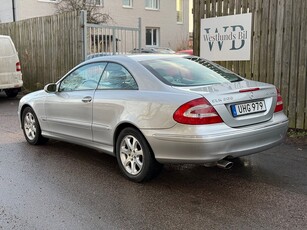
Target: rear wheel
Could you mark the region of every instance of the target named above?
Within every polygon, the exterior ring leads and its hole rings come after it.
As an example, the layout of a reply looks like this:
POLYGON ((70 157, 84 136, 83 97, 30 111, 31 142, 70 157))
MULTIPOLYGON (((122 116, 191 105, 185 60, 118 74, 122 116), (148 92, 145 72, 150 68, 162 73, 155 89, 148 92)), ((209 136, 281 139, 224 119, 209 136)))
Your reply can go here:
POLYGON ((4 90, 7 96, 7 97, 11 98, 16 97, 20 89, 19 88, 15 88, 13 89, 6 89, 4 90))
POLYGON ((24 133, 25 139, 26 137, 27 142, 33 145, 37 145, 45 143, 49 140, 41 135, 41 130, 37 117, 32 108, 28 107, 26 108, 25 108, 22 114, 22 128, 24 133))
POLYGON ((151 179, 155 176, 161 171, 162 165, 156 161, 154 157, 150 147, 143 135, 136 129, 128 127, 122 130, 117 139, 116 146, 116 155, 119 166, 122 173, 129 179, 135 182, 140 182, 145 181, 151 179))

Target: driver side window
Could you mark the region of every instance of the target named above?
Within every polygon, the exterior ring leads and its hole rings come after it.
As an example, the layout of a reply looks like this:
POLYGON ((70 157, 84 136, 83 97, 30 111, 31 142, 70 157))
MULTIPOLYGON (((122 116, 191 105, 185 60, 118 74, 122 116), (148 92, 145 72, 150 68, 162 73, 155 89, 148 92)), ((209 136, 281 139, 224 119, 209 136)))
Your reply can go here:
POLYGON ((106 63, 99 62, 101 63, 94 63, 82 66, 79 68, 70 73, 69 75, 65 77, 60 84, 59 91, 62 92, 82 90, 95 90, 97 87, 99 81, 106 65, 106 63))

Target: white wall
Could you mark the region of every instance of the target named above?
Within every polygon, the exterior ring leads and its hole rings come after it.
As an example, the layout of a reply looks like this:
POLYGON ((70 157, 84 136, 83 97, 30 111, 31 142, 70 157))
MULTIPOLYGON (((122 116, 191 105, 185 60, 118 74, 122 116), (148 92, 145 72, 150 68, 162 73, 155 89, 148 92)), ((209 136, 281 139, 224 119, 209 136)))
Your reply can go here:
MULTIPOLYGON (((145 9, 145 0, 134 0, 133 8, 124 8, 122 5, 122 0, 104 0, 104 7, 101 7, 102 12, 107 13, 114 19, 109 24, 120 26, 138 27, 138 18, 142 17, 142 47, 145 47, 145 27, 155 27, 160 28, 160 37, 159 46, 164 47, 169 47, 176 50, 181 42, 188 39, 189 27, 189 0, 184 0, 184 20, 183 24, 177 24, 176 17, 176 0, 160 0, 160 10, 149 10, 145 9)), ((15 0, 16 4, 16 21, 30 18, 51 15, 56 12, 56 4, 44 1, 45 0, 15 0)), ((3 22, 12 21, 12 11, 11 0, 0 0, 0 20, 3 22)))
POLYGON ((30 18, 37 17, 52 15, 56 12, 56 4, 54 3, 42 0, 0 0, 0 19, 1 23, 10 22, 14 21, 13 20, 13 16, 12 1, 15 1, 15 17, 16 21, 22 20, 30 18))
POLYGON ((16 16, 17 14, 16 20, 22 20, 30 18, 37 17, 52 15, 56 12, 56 4, 51 2, 46 1, 30 0, 15 0, 16 2, 16 16))
POLYGON ((169 47, 176 50, 179 44, 184 40, 188 39, 189 27, 189 0, 184 0, 184 24, 177 24, 176 17, 176 0, 160 0, 160 10, 149 10, 145 9, 145 5, 144 1, 134 0, 133 8, 126 8, 122 7, 122 0, 113 1, 109 1, 105 0, 105 4, 103 10, 104 12, 109 14, 114 20, 112 24, 120 26, 131 26, 136 27, 138 22, 138 18, 141 17, 142 19, 142 46, 145 47, 145 27, 156 27, 160 28, 160 47, 169 47))
POLYGON ((12 0, 0 0, 0 23, 11 22, 13 21, 13 13, 12 4, 12 0))
POLYGON ((193 8, 193 0, 189 0, 189 32, 193 32, 193 16, 192 12, 193 8))

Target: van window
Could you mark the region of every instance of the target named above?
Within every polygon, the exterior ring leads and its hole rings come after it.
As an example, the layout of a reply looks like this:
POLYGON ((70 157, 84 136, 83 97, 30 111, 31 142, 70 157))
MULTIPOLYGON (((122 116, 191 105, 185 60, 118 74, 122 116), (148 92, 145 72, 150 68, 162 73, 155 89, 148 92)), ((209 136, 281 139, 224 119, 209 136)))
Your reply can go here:
POLYGON ((10 39, 6 38, 0 38, 0 52, 1 56, 11 56, 15 54, 15 50, 10 39))

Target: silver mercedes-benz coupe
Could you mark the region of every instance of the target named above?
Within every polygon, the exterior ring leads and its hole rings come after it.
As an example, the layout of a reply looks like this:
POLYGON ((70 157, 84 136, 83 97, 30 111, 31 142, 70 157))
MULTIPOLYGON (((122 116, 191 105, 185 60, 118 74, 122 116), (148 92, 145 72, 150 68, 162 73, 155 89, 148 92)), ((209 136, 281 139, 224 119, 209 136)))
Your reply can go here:
POLYGON ((84 62, 75 67, 56 83, 47 84, 44 89, 24 96, 20 101, 18 112, 21 124, 26 140, 31 144, 35 145, 44 143, 50 138, 78 144, 101 150, 116 157, 121 171, 129 179, 136 182, 144 181, 152 178, 159 172, 163 163, 174 163, 219 164, 228 167, 231 159, 259 152, 270 148, 282 142, 287 132, 288 120, 283 111, 283 102, 280 94, 274 85, 245 79, 218 65, 198 57, 171 55, 132 55, 128 56, 107 56, 95 58, 84 62))

